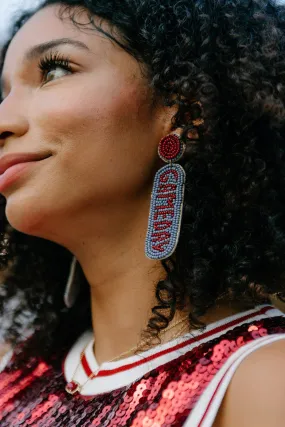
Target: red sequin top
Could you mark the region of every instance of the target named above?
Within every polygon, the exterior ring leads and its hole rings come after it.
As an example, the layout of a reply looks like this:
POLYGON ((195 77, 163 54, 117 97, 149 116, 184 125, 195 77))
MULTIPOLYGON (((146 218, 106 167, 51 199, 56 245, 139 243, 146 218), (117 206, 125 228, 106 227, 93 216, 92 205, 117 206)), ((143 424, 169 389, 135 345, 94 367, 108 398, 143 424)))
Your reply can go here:
POLYGON ((65 391, 66 381, 62 371, 36 359, 32 360, 20 369, 13 369, 13 360, 0 375, 0 427, 22 426, 53 427, 95 426, 170 427, 182 427, 209 383, 225 363, 239 348, 268 335, 285 333, 285 318, 282 314, 271 317, 266 315, 266 308, 255 313, 254 319, 247 315, 239 318, 239 322, 231 321, 215 329, 200 335, 199 339, 190 337, 185 344, 192 348, 183 354, 177 353, 177 357, 149 371, 142 377, 124 387, 88 398, 78 394, 72 396, 65 391))

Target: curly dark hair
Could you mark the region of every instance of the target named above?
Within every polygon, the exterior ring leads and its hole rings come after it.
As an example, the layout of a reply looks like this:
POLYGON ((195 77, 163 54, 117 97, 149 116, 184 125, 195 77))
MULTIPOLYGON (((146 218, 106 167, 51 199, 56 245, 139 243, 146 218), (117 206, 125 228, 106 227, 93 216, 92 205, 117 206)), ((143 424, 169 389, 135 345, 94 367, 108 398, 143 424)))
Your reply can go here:
MULTIPOLYGON (((157 303, 147 329, 155 336, 169 324, 176 311, 185 308, 191 301, 190 326, 197 328, 203 315, 221 300, 232 301, 246 307, 267 301, 270 294, 284 292, 285 258, 285 6, 265 0, 47 0, 41 7, 60 3, 60 19, 72 19, 74 25, 81 26, 77 19, 83 8, 88 11, 94 30, 102 32, 139 61, 145 70, 156 97, 170 106, 177 105, 177 113, 173 119, 173 129, 181 126, 187 147, 183 162, 187 178, 182 228, 179 243, 175 255, 163 263, 167 273, 167 279, 158 283, 156 289, 157 303), (103 30, 102 20, 108 20, 110 31, 103 30), (196 126, 201 115, 204 121, 202 126, 196 126), (94 15, 103 19, 95 22, 94 15), (193 131, 197 138, 188 137, 193 131)), ((2 324, 2 332, 7 340, 20 346, 22 355, 35 354, 49 359, 53 349, 70 345, 78 335, 91 326, 90 301, 88 285, 83 273, 79 271, 82 287, 77 303, 70 309, 64 308, 63 295, 72 255, 64 248, 52 242, 18 232, 9 225, 5 215, 5 199, 1 197, 1 248, 0 267, 3 272, 3 283, 0 288, 0 314, 7 319, 2 324), (28 341, 23 335, 22 320, 23 314, 34 333, 28 341), (17 304, 8 304, 15 297, 19 298, 17 304)), ((15 24, 12 37, 34 12, 22 16, 15 24)), ((8 46, 9 41, 2 52, 2 66, 8 46)))

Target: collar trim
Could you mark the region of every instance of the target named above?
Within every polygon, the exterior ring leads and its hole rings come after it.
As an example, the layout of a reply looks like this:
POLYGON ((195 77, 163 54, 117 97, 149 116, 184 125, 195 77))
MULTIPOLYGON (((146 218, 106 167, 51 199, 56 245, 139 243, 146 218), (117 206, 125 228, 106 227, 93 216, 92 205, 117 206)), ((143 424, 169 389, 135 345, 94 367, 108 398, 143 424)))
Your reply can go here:
MULTIPOLYGON (((250 313, 217 327, 206 332, 193 337, 173 346, 157 352, 149 356, 131 363, 120 366, 114 369, 103 369, 98 372, 96 376, 105 377, 103 376, 108 376, 129 370, 151 361, 157 358, 165 355, 171 352, 179 350, 187 346, 200 341, 206 338, 209 338, 213 335, 221 332, 225 329, 232 327, 253 317, 253 313, 250 313)), ((82 366, 88 378, 93 372, 89 365, 86 355, 84 352, 82 359, 82 366)), ((270 306, 266 306, 256 312, 254 312, 254 316, 264 314, 273 307, 270 306)), ((188 336, 189 334, 184 335, 188 336)))

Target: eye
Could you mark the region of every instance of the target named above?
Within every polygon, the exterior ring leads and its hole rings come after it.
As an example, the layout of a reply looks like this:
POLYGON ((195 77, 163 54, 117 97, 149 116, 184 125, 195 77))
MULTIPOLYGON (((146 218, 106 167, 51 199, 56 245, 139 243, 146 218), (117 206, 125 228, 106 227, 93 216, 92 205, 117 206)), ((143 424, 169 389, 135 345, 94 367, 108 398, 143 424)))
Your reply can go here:
POLYGON ((68 57, 65 57, 56 53, 50 53, 49 55, 42 58, 41 59, 38 65, 39 69, 40 69, 42 82, 44 84, 55 79, 59 78, 72 73, 72 69, 70 65, 70 61, 68 57))

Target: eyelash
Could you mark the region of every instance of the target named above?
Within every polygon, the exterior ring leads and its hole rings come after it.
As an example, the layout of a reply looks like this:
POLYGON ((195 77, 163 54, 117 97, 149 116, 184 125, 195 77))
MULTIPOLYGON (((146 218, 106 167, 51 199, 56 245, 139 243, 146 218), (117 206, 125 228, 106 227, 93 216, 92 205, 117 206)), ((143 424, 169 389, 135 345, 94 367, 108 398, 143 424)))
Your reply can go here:
POLYGON ((72 72, 72 69, 70 65, 70 61, 69 57, 67 57, 61 54, 57 53, 53 53, 51 52, 45 56, 40 59, 38 66, 41 72, 43 81, 44 81, 46 76, 49 72, 57 67, 60 67, 68 71, 72 72))

